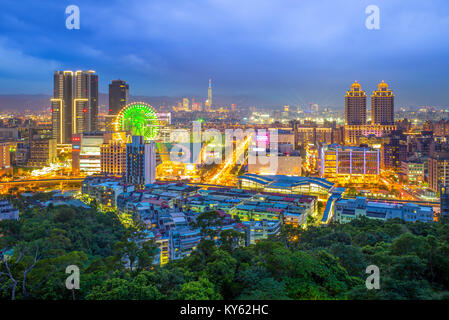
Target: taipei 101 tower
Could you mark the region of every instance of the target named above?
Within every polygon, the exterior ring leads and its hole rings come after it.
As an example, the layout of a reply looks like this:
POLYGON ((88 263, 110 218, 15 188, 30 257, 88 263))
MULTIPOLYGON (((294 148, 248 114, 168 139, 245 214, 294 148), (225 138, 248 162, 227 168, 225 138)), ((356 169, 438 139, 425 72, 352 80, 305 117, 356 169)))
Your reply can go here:
POLYGON ((208 94, 208 98, 206 102, 206 106, 209 112, 210 108, 211 110, 212 104, 212 92, 211 79, 209 79, 208 94))

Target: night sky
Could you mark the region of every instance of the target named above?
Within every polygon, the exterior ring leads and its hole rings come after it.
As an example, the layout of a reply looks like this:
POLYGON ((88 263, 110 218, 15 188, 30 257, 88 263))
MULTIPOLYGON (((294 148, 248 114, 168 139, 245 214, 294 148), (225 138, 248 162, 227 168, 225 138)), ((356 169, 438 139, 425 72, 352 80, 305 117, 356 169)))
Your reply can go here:
POLYGON ((318 103, 323 106, 340 107, 344 105, 344 94, 354 80, 358 80, 369 95, 381 80, 385 80, 396 93, 396 106, 415 106, 426 105, 449 106, 449 0, 418 1, 412 0, 309 0, 185 0, 137 1, 69 0, 0 0, 0 94, 52 94, 52 75, 55 70, 70 70, 93 69, 99 74, 100 92, 106 92, 110 80, 120 78, 129 81, 132 95, 164 96, 207 95, 208 77, 212 78, 215 95, 256 97, 267 105, 318 103), (65 9, 71 3, 80 7, 80 30, 67 30, 65 24, 66 16, 65 9), (367 30, 365 8, 372 4, 380 7, 380 30, 367 30))

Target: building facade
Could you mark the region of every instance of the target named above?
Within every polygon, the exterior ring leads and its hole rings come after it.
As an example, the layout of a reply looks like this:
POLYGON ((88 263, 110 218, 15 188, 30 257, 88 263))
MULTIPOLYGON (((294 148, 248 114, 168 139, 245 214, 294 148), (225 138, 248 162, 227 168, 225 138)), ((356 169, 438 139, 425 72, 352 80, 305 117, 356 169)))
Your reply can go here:
POLYGON ((384 143, 381 147, 382 159, 382 164, 385 169, 397 171, 401 171, 402 162, 407 160, 407 138, 399 131, 393 131, 388 138, 388 143, 384 143))
POLYGON ((441 186, 445 185, 449 185, 449 153, 445 152, 441 152, 435 153, 428 159, 428 179, 429 189, 435 192, 438 192, 441 186))
POLYGON ((393 203, 373 202, 369 201, 364 197, 358 197, 355 199, 342 199, 335 201, 333 218, 338 222, 345 223, 362 216, 373 219, 383 220, 397 218, 410 222, 414 222, 418 221, 430 223, 433 222, 433 211, 432 207, 422 206, 412 203, 401 204, 393 203))
POLYGON ((317 196, 327 198, 330 194, 335 184, 323 178, 313 177, 287 176, 283 175, 256 175, 247 173, 238 177, 238 184, 239 188, 263 192, 286 194, 300 194, 317 196))
POLYGON ((371 98, 371 113, 372 111, 371 121, 373 124, 388 125, 394 125, 394 95, 392 91, 388 88, 388 84, 383 81, 378 85, 377 90, 373 91, 371 98))
POLYGON ((377 183, 379 178, 380 168, 380 153, 378 149, 373 149, 367 148, 342 146, 334 144, 332 145, 324 145, 320 150, 320 169, 321 177, 334 181, 352 183, 377 183))
POLYGON ((310 144, 315 144, 324 143, 328 144, 339 143, 343 143, 344 131, 344 126, 336 127, 325 127, 309 126, 305 126, 298 124, 294 124, 295 140, 295 147, 304 147, 310 144))
POLYGON ((145 143, 143 136, 132 136, 132 142, 127 144, 126 149, 126 172, 125 179, 126 183, 141 187, 155 182, 156 168, 156 159, 155 142, 145 143))
POLYGON ((9 174, 12 173, 11 158, 11 154, 10 150, 11 148, 11 144, 7 142, 3 142, 1 143, 0 144, 0 173, 1 175, 5 174, 9 174))
POLYGON ((345 144, 352 145, 359 145, 361 137, 367 137, 372 136, 381 137, 386 136, 390 134, 398 128, 394 125, 387 125, 371 124, 366 125, 346 125, 344 130, 344 134, 345 138, 344 137, 345 144))
POLYGON ((30 144, 30 151, 28 165, 31 167, 44 167, 50 164, 55 162, 57 158, 57 152, 56 139, 33 139, 30 144))
POLYGON ((408 183, 416 183, 423 182, 425 178, 425 167, 424 162, 418 159, 414 160, 408 161, 402 161, 401 166, 401 171, 403 175, 408 183))
POLYGON ((432 128, 434 136, 443 137, 449 136, 449 120, 443 119, 440 120, 432 123, 432 128))
POLYGON ((206 111, 211 111, 211 109, 213 105, 212 94, 212 90, 211 79, 209 79, 208 92, 208 99, 207 99, 205 104, 206 108, 206 111))
POLYGON ((86 133, 73 135, 72 140, 72 171, 76 174, 80 172, 89 175, 95 174, 101 172, 101 160, 100 147, 104 142, 104 132, 84 132, 86 133))
POLYGON ((111 142, 100 145, 100 154, 101 172, 102 174, 118 176, 123 176, 126 172, 126 144, 121 141, 111 141, 111 142))
POLYGON ((360 84, 356 80, 351 86, 350 90, 346 92, 345 101, 345 125, 362 125, 366 124, 366 93, 362 89, 360 84))
POLYGON ((53 138, 55 138, 58 144, 70 144, 72 141, 72 135, 84 132, 96 131, 98 128, 98 75, 93 71, 56 71, 54 74, 54 95, 52 99, 52 126, 53 138))
POLYGON ((122 80, 118 79, 119 80, 112 80, 109 86, 109 115, 117 115, 122 108, 128 104, 129 98, 129 84, 122 80))

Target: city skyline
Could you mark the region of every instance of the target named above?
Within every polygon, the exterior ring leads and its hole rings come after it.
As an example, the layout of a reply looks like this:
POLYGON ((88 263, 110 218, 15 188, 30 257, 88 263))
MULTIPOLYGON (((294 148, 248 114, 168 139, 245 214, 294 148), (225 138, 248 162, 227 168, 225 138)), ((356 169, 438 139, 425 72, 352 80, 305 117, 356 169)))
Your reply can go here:
POLYGON ((442 9, 449 5, 442 0, 431 4, 412 1, 405 7, 398 1, 379 1, 375 4, 380 8, 380 30, 369 30, 365 27, 367 0, 356 4, 346 1, 328 1, 324 4, 285 2, 285 6, 278 6, 274 3, 247 1, 243 3, 225 2, 197 2, 189 4, 178 2, 168 5, 157 1, 143 4, 132 1, 125 6, 117 2, 89 4, 85 1, 79 1, 81 27, 78 31, 65 29, 66 3, 55 4, 46 1, 35 4, 27 2, 19 8, 11 1, 5 1, 2 6, 0 49, 0 94, 51 94, 47 76, 57 70, 96 70, 100 77, 99 92, 107 92, 109 82, 114 79, 125 79, 132 88, 132 95, 159 96, 205 96, 207 79, 212 78, 214 82, 214 96, 244 96, 257 98, 263 106, 288 104, 293 105, 305 105, 312 101, 317 104, 337 108, 343 106, 341 94, 355 79, 371 92, 381 80, 387 81, 397 95, 397 107, 426 105, 447 106, 449 99, 447 74, 449 66, 445 58, 449 50, 446 39, 449 24, 442 9))
POLYGON ((449 84, 448 2, 407 0, 280 0, 133 0, 21 1, 3 0, 0 6, 0 300, 52 301, 65 300, 132 301, 145 300, 151 310, 161 311, 170 318, 253 316, 277 318, 284 299, 296 311, 294 301, 445 300, 449 298, 449 84))

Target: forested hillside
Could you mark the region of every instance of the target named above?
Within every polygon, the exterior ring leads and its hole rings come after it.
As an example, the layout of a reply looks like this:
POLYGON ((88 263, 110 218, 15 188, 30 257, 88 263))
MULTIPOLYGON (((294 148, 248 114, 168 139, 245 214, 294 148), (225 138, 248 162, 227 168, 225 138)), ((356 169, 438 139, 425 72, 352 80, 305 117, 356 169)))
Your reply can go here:
POLYGON ((125 229, 114 214, 63 206, 58 207, 22 209, 20 221, 0 221, 0 247, 3 257, 0 267, 0 299, 133 299, 445 299, 449 297, 449 224, 439 222, 432 225, 419 223, 413 224, 396 221, 384 222, 362 219, 343 225, 335 224, 310 228, 306 230, 284 227, 280 235, 248 247, 237 247, 239 233, 226 234, 219 244, 204 239, 193 254, 184 259, 169 263, 163 267, 152 266, 152 257, 156 250, 153 243, 135 244, 142 234, 134 228, 125 229), (66 266, 75 264, 81 268, 80 289, 73 292, 65 288, 66 266), (380 270, 380 290, 367 290, 365 284, 367 265, 376 264, 380 270))

